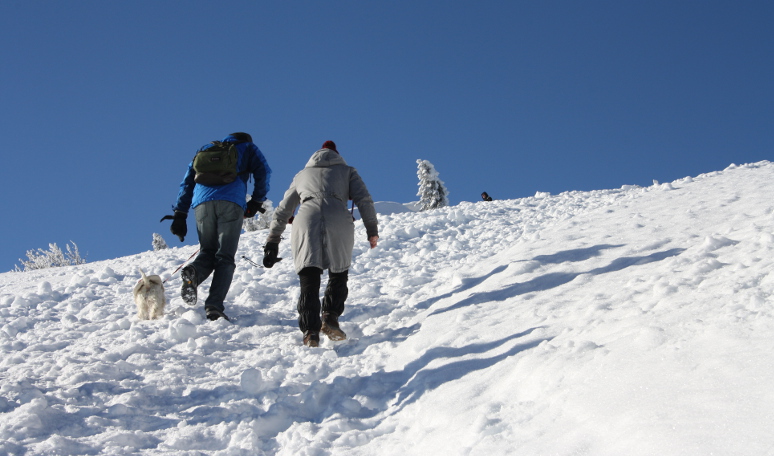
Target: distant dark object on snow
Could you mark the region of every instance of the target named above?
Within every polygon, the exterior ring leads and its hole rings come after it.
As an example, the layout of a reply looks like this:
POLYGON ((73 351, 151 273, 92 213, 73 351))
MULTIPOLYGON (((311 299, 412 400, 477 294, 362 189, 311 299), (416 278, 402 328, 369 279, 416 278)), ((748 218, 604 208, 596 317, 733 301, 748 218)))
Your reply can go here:
POLYGON ((489 196, 487 192, 482 192, 481 196, 483 201, 493 201, 493 199, 489 196))

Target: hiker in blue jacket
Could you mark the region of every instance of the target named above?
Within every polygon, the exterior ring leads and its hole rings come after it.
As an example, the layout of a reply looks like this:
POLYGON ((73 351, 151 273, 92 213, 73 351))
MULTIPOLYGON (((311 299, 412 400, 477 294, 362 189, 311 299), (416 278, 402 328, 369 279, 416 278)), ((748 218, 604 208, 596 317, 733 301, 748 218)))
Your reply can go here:
MULTIPOLYGON (((194 167, 194 160, 190 163, 180 188, 173 216, 167 216, 163 219, 172 219, 171 232, 183 241, 187 231, 186 219, 189 209, 194 209, 200 246, 200 251, 196 259, 181 271, 182 282, 181 298, 191 306, 197 303, 197 287, 213 273, 213 277, 209 294, 204 304, 207 318, 214 321, 220 318, 228 319, 224 312, 224 301, 231 284, 235 267, 235 256, 244 218, 249 218, 264 210, 262 206, 268 192, 271 170, 264 156, 246 132, 231 133, 222 142, 227 146, 234 143, 238 155, 236 179, 232 182, 218 185, 208 181, 206 185, 201 182, 194 167), (250 200, 246 202, 247 184, 249 177, 253 177, 254 187, 250 200)), ((199 151, 204 151, 216 146, 217 141, 202 147, 199 151)))

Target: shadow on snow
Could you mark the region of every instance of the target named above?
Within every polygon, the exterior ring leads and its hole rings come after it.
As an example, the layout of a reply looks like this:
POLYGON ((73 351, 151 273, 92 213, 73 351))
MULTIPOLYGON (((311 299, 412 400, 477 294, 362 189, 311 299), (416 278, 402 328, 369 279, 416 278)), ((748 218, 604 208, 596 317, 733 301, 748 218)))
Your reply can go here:
MULTIPOLYGON (((579 276, 584 274, 599 275, 622 270, 631 266, 640 265, 663 260, 670 257, 676 256, 686 250, 681 248, 672 249, 643 256, 617 258, 607 266, 590 270, 586 272, 564 272, 548 273, 525 282, 515 284, 498 290, 476 293, 448 307, 433 311, 430 316, 444 313, 471 305, 501 301, 528 293, 544 291, 555 288, 570 282, 579 276)), ((561 254, 549 256, 554 257, 561 254)))

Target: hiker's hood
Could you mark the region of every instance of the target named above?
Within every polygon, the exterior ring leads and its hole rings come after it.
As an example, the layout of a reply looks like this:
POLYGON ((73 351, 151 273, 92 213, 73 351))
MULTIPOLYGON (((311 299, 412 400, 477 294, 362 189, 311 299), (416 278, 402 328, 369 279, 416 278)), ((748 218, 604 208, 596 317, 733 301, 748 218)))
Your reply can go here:
POLYGON ((334 150, 325 148, 317 151, 311 156, 305 167, 326 167, 336 165, 347 165, 347 164, 340 154, 334 150))

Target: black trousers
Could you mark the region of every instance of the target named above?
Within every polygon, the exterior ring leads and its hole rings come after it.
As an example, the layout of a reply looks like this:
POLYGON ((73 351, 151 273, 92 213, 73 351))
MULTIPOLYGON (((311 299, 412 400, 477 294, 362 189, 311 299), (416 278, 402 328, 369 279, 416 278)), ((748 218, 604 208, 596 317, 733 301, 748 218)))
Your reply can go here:
POLYGON ((348 293, 347 283, 348 279, 348 271, 337 273, 329 273, 329 279, 321 306, 319 294, 323 269, 311 267, 302 269, 299 273, 301 291, 297 307, 299 315, 299 327, 302 332, 310 331, 319 332, 322 324, 320 312, 333 314, 337 317, 343 313, 348 293))

